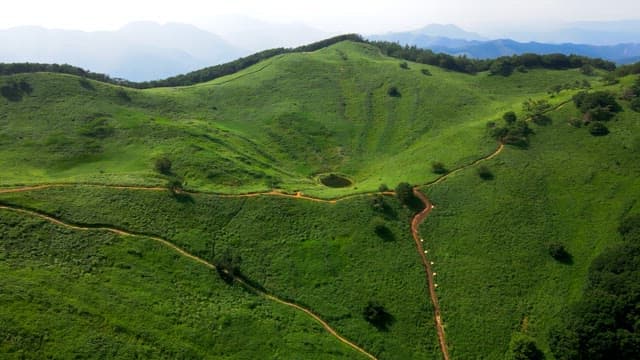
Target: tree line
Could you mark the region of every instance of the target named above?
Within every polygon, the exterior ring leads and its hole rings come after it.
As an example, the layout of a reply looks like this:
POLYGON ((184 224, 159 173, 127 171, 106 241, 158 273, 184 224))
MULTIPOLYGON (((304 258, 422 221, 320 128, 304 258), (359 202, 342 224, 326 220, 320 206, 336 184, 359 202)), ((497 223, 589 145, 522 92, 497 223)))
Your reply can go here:
POLYGON ((315 51, 346 40, 367 44, 377 47, 384 55, 408 61, 437 66, 447 70, 471 74, 487 71, 497 75, 509 75, 515 70, 523 71, 534 68, 556 69, 557 70, 579 68, 587 66, 604 70, 611 71, 616 69, 615 64, 606 60, 575 55, 551 54, 544 55, 532 54, 517 55, 492 59, 472 59, 465 56, 457 56, 441 53, 435 53, 428 49, 422 49, 415 46, 403 46, 397 43, 385 41, 370 41, 357 34, 345 34, 295 48, 277 48, 266 50, 223 64, 213 66, 160 80, 140 82, 135 82, 85 70, 81 68, 66 64, 14 63, 0 63, 0 75, 9 75, 21 73, 48 72, 68 74, 103 82, 134 88, 142 89, 160 87, 186 86, 213 80, 217 78, 238 72, 262 61, 282 54, 315 51))

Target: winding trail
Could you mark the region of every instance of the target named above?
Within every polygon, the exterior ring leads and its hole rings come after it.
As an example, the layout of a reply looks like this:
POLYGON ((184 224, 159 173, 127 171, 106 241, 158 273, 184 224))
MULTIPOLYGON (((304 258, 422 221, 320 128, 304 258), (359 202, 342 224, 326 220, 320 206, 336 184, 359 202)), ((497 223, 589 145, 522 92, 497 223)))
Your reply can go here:
POLYGON ((104 231, 113 233, 120 236, 126 236, 149 239, 158 242, 185 257, 212 269, 221 271, 233 278, 238 283, 247 289, 267 299, 303 312, 318 323, 331 335, 341 342, 369 358, 375 360, 377 360, 377 358, 359 346, 340 335, 325 321, 310 310, 299 305, 282 299, 250 284, 246 281, 222 268, 218 268, 216 265, 190 253, 167 240, 160 237, 134 233, 120 229, 102 226, 84 226, 68 223, 49 215, 31 210, 5 205, 0 205, 0 210, 4 210, 16 212, 39 218, 57 225, 70 229, 80 231, 104 231))
POLYGON ((441 313, 435 287, 434 273, 428 260, 423 245, 423 240, 419 234, 419 226, 429 214, 434 207, 433 205, 423 193, 419 191, 417 187, 413 187, 413 194, 426 206, 423 210, 414 216, 411 222, 411 231, 419 254, 423 265, 425 269, 429 292, 430 297, 434 310, 434 317, 441 350, 445 360, 450 360, 449 356, 441 313))
MULTIPOLYGON (((222 198, 243 198, 265 196, 281 197, 295 199, 331 204, 336 204, 337 202, 360 197, 372 196, 378 194, 388 196, 396 195, 394 191, 386 191, 382 192, 376 191, 366 192, 346 195, 330 199, 317 198, 305 195, 301 192, 297 192, 292 194, 274 190, 269 191, 234 194, 224 194, 209 192, 205 192, 186 190, 181 190, 180 193, 189 194, 201 194, 214 196, 222 198)), ((169 190, 165 187, 153 186, 121 185, 100 184, 90 183, 80 183, 53 183, 33 185, 11 188, 0 188, 0 194, 23 192, 53 188, 76 187, 82 186, 85 187, 94 187, 110 189, 133 190, 148 191, 165 192, 169 190)))

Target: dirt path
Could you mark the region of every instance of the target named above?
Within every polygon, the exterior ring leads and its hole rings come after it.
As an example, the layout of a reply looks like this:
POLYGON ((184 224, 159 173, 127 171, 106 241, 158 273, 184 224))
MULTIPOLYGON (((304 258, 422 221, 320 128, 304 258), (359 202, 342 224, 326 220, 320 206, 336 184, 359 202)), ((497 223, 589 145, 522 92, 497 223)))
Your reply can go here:
MULTIPOLYGON (((218 269, 214 264, 209 262, 186 251, 167 240, 159 237, 139 234, 134 233, 115 228, 100 226, 93 227, 76 225, 68 223, 48 215, 34 211, 12 206, 0 205, 0 209, 5 210, 12 211, 36 217, 63 227, 79 231, 104 231, 113 233, 120 236, 126 236, 150 239, 160 243, 183 256, 201 264, 211 269, 218 269)), ((369 353, 365 350, 337 333, 328 323, 310 310, 299 305, 279 298, 255 287, 240 278, 235 276, 224 269, 219 269, 228 275, 233 277, 234 281, 251 291, 267 299, 298 310, 303 312, 318 323, 331 335, 343 343, 370 359, 377 360, 375 356, 369 353)), ((32 189, 37 187, 31 187, 32 189)))
POLYGON ((429 292, 429 293, 434 310, 434 317, 440 346, 444 360, 449 360, 449 355, 441 313, 437 296, 433 269, 432 271, 431 265, 426 256, 425 250, 423 246, 423 240, 419 234, 419 226, 429 214, 434 207, 424 194, 414 187, 413 192, 416 197, 424 204, 425 208, 420 212, 414 216, 411 222, 411 230, 418 252, 420 255, 422 263, 425 269, 429 292))
MULTIPOLYGON (((191 191, 182 190, 181 193, 188 194, 202 194, 225 198, 242 198, 264 196, 271 196, 297 199, 330 204, 336 204, 337 202, 360 197, 370 196, 378 194, 388 196, 396 195, 394 191, 386 191, 382 192, 374 191, 347 195, 330 199, 323 199, 305 195, 301 192, 297 192, 293 194, 286 193, 274 190, 261 192, 256 192, 237 194, 225 194, 191 191)), ((25 192, 29 191, 60 187, 71 187, 78 186, 128 190, 152 191, 165 192, 169 190, 165 187, 142 186, 130 185, 115 185, 103 184, 81 183, 53 183, 49 184, 43 184, 19 187, 17 188, 0 188, 0 194, 9 193, 25 192)))

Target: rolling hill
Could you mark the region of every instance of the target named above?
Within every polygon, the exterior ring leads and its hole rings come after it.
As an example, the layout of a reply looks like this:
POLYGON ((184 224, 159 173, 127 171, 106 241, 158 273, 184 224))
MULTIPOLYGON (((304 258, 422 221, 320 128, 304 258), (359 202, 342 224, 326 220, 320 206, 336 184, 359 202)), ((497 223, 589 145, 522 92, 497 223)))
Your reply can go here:
POLYGON ((638 115, 627 100, 617 100, 623 109, 607 122, 608 136, 591 136, 592 125, 582 126, 583 113, 570 99, 581 91, 624 93, 636 80, 628 75, 612 86, 602 70, 590 77, 574 70, 531 69, 504 77, 483 72, 472 75, 388 57, 371 44, 345 41, 310 52, 294 52, 274 56, 230 75, 189 86, 135 89, 59 73, 24 73, 0 77, 4 96, 0 100, 0 264, 4 276, 0 283, 1 323, 0 352, 8 357, 84 356, 181 358, 366 358, 393 359, 503 358, 524 335, 548 358, 554 358, 550 335, 568 306, 580 298, 591 262, 607 248, 622 241, 616 229, 623 218, 640 212, 635 199, 640 195, 638 115), (501 145, 495 137, 506 111, 514 111, 527 137, 526 145, 501 145), (555 261, 547 251, 549 243, 561 243, 571 255, 571 261, 555 261), (548 101, 544 114, 524 111, 523 102, 548 101), (429 197, 424 203, 410 197, 410 185, 394 187, 404 181, 429 197))

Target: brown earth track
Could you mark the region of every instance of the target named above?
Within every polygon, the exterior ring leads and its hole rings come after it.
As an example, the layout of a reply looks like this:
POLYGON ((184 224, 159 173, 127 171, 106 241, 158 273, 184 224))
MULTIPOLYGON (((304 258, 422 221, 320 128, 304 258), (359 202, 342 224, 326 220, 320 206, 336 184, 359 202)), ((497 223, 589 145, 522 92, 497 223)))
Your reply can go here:
POLYGON ((435 286, 434 273, 426 256, 426 253, 422 244, 423 240, 419 234, 419 226, 429 214, 434 207, 425 195, 419 191, 417 187, 413 187, 413 194, 426 206, 423 210, 414 216, 411 222, 411 231, 422 263, 425 269, 426 275, 430 298, 434 309, 434 317, 439 340, 440 347, 445 360, 449 360, 449 355, 440 309, 435 286))
MULTIPOLYGON (((286 193, 274 190, 261 192, 255 192, 236 194, 225 194, 204 192, 181 190, 180 193, 191 194, 204 194, 224 198, 240 198, 264 196, 273 196, 311 201, 323 203, 334 204, 340 201, 360 197, 370 196, 377 194, 389 196, 395 195, 395 191, 376 192, 378 191, 347 195, 331 199, 323 199, 305 195, 301 192, 297 192, 293 194, 286 193)), ((14 188, 0 188, 0 194, 22 192, 45 189, 49 188, 82 186, 89 187, 98 187, 112 189, 151 191, 169 191, 166 187, 141 186, 131 185, 115 185, 105 184, 83 183, 51 183, 49 184, 43 184, 26 186, 14 188)))
POLYGON ((126 236, 150 239, 159 243, 175 251, 181 255, 205 266, 211 269, 222 271, 233 278, 235 282, 240 284, 247 289, 267 299, 298 310, 303 312, 318 323, 331 335, 343 343, 362 354, 371 359, 377 360, 377 358, 359 346, 340 335, 325 321, 310 310, 299 305, 279 298, 276 296, 258 288, 229 272, 225 269, 219 268, 214 264, 194 255, 179 247, 167 240, 160 237, 133 233, 120 229, 102 226, 91 227, 67 223, 49 215, 34 211, 12 206, 0 205, 0 209, 12 211, 37 217, 63 227, 79 231, 104 231, 113 233, 120 236, 126 236))

